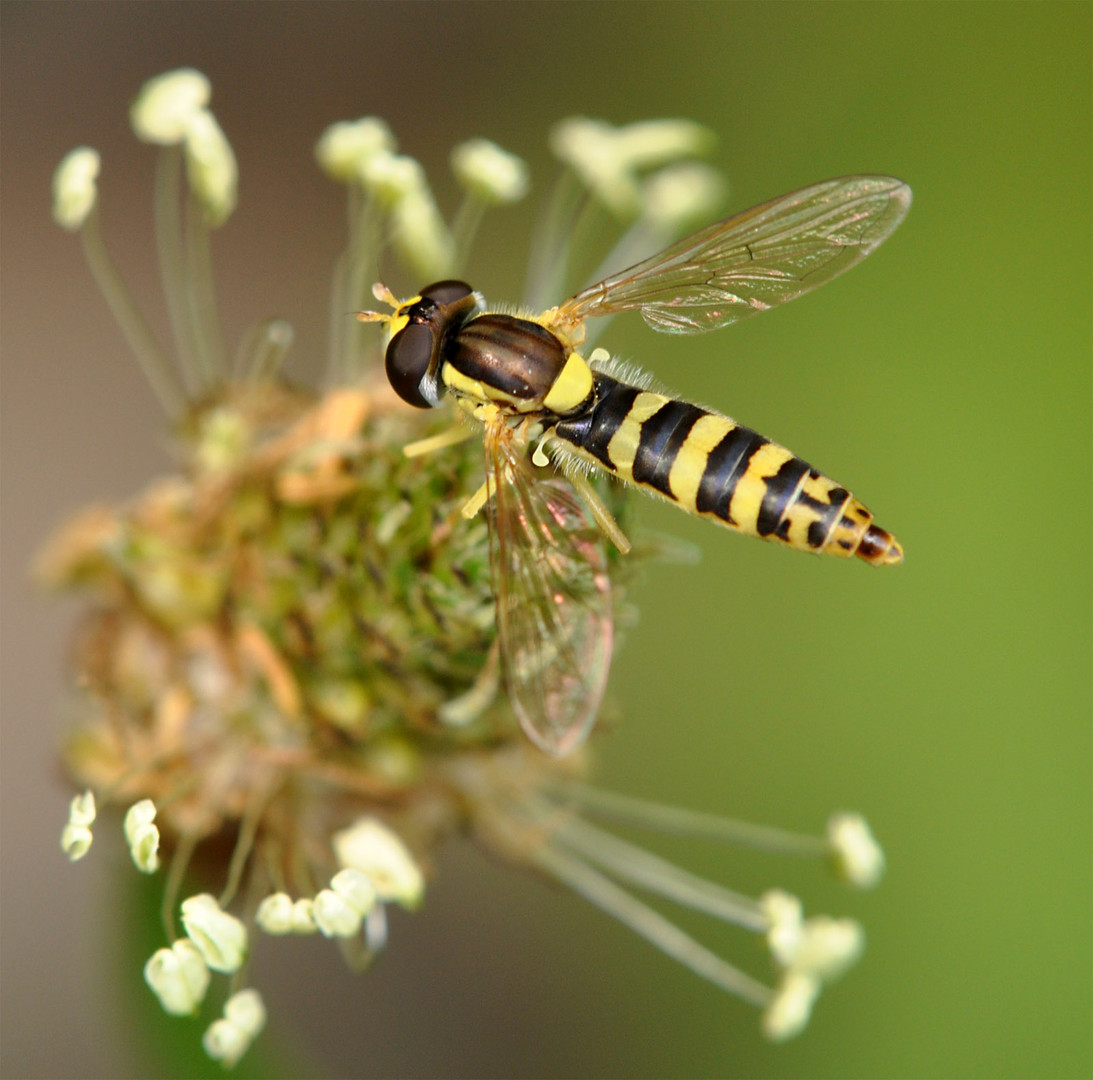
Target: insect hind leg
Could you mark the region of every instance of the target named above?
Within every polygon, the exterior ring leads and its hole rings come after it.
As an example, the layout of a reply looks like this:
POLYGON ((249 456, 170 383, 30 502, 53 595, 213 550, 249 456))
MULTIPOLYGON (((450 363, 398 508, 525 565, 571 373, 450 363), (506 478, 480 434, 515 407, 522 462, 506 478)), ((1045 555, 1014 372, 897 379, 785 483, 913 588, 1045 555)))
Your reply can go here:
POLYGON ((576 490, 600 529, 622 554, 627 554, 633 547, 615 519, 586 476, 582 473, 574 471, 566 475, 568 480, 576 490))

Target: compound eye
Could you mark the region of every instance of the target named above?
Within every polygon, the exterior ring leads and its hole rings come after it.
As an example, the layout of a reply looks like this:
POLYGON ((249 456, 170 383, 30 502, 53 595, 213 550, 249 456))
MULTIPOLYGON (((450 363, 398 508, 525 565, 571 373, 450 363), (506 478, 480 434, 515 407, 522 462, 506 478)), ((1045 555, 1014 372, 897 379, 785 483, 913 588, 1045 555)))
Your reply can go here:
POLYGON ((431 300, 440 305, 447 306, 471 294, 473 290, 468 284, 462 281, 452 279, 438 282, 430 285, 421 291, 421 296, 431 300))
POLYGON ((430 367, 434 349, 434 338, 432 329, 428 324, 411 322, 394 336, 388 345, 385 356, 386 373, 393 388, 404 401, 417 408, 428 408, 432 405, 421 393, 421 384, 430 367))

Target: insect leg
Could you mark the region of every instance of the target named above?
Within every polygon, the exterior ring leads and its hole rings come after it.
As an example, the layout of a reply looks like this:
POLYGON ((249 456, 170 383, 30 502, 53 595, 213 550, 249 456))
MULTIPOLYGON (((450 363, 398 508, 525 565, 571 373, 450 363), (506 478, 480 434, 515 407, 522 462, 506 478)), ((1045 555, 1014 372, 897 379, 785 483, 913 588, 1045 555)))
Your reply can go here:
POLYGON ((420 456, 455 445, 472 437, 475 433, 473 429, 467 425, 459 424, 437 435, 406 444, 403 448, 404 455, 408 457, 420 456))
POLYGON ((619 526, 614 517, 598 495, 586 476, 575 470, 566 477, 580 496, 600 529, 622 554, 627 554, 631 549, 632 545, 619 526))

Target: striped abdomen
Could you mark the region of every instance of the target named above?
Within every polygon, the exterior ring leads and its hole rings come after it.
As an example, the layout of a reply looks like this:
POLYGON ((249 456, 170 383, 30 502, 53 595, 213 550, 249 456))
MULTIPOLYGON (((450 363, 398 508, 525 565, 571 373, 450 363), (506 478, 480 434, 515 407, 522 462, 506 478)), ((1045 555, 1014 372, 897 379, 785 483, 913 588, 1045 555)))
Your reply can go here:
POLYGON ((616 475, 680 505, 684 509, 750 535, 781 542, 798 549, 860 558, 877 566, 901 562, 903 549, 889 533, 872 524, 872 515, 858 499, 781 446, 723 416, 697 406, 625 384, 599 372, 595 376, 595 404, 585 413, 558 421, 555 430, 557 436, 616 475))

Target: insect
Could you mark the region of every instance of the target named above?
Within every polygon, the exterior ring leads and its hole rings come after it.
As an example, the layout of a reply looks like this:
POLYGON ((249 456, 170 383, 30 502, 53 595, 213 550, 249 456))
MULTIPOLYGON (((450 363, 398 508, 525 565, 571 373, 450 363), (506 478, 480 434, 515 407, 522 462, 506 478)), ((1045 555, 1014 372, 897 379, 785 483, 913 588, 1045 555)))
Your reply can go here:
MULTIPOLYGON (((598 349, 582 356, 586 319, 638 309, 652 329, 669 334, 694 334, 714 330, 796 298, 852 267, 888 237, 906 216, 912 197, 907 184, 885 176, 852 176, 815 184, 704 228, 640 263, 589 286, 559 306, 538 314, 516 315, 487 311, 482 296, 462 281, 441 280, 402 302, 379 284, 372 291, 392 312, 359 312, 357 318, 386 324, 386 372, 398 396, 417 408, 437 407, 447 395, 483 430, 487 480, 463 509, 468 518, 488 503, 492 581, 506 685, 515 713, 532 741, 554 755, 572 751, 588 735, 602 700, 612 653, 612 616, 604 536, 625 552, 630 546, 586 475, 596 468, 723 526, 799 549, 859 558, 878 567, 902 561, 902 547, 849 492, 776 443, 716 412, 649 390, 647 380, 598 349), (546 480, 537 475, 550 463, 561 468, 546 480)), ((473 424, 406 447, 408 454, 434 450, 473 434, 473 424)))

